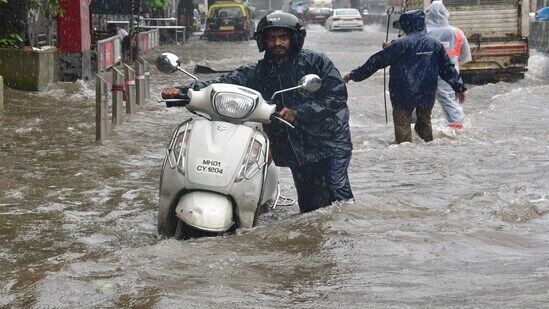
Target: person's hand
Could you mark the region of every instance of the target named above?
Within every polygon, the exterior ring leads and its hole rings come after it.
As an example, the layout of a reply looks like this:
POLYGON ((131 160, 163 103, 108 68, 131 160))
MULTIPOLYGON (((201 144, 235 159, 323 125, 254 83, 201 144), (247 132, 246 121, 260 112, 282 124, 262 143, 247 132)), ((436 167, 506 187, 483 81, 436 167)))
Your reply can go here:
POLYGON ((465 102, 465 94, 462 92, 457 92, 455 93, 456 101, 457 99, 459 103, 462 104, 465 102))
POLYGON ((348 83, 351 79, 350 73, 348 73, 343 76, 343 81, 346 83, 348 83))
POLYGON ((389 46, 389 43, 384 41, 382 44, 382 48, 384 49, 389 46))
POLYGON ((279 112, 280 117, 286 121, 290 123, 293 123, 295 119, 295 115, 294 115, 293 111, 285 107, 279 112))
POLYGON ((162 90, 161 95, 163 99, 176 99, 181 93, 179 88, 175 87, 167 87, 162 90))

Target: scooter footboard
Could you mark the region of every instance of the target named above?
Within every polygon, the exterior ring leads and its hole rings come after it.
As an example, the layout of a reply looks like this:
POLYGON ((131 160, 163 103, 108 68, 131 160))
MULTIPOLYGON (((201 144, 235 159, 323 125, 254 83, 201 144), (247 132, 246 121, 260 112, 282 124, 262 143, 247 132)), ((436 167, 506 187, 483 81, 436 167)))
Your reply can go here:
POLYGON ((234 224, 233 217, 233 206, 230 200, 227 196, 213 192, 201 191, 194 191, 185 194, 180 198, 175 211, 177 217, 188 225, 194 228, 206 231, 215 232, 222 232, 226 231, 234 224))

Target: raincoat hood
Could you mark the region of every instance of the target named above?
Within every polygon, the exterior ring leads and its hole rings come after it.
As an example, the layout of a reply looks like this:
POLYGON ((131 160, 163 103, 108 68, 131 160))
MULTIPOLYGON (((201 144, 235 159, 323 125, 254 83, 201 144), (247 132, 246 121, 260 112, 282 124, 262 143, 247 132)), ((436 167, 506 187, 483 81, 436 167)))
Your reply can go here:
POLYGON ((449 19, 449 11, 445 7, 442 1, 434 1, 425 11, 426 15, 426 19, 425 19, 427 27, 442 27, 449 26, 448 17, 449 19))
POLYGON ((407 34, 418 32, 423 32, 425 29, 425 13, 420 10, 410 10, 412 11, 407 11, 402 14, 399 19, 401 26, 402 30, 407 34))

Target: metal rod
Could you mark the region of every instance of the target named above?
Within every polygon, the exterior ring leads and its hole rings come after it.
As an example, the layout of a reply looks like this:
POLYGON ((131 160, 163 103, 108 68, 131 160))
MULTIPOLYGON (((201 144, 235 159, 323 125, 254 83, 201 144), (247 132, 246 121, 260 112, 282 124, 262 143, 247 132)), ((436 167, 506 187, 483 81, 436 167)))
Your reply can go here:
POLYGON ((136 111, 136 107, 135 100, 136 102, 135 84, 135 72, 131 67, 124 63, 125 79, 124 81, 126 93, 126 114, 132 114, 136 111))
POLYGON ((178 70, 184 73, 190 77, 196 82, 200 81, 198 79, 198 78, 186 71, 180 67, 178 65, 177 70, 178 70))
POLYGON ((298 86, 297 86, 290 88, 277 91, 273 94, 270 100, 271 102, 275 97, 276 95, 290 91, 302 88, 304 86, 300 85, 298 86))
POLYGON ((145 77, 142 63, 139 58, 135 65, 136 69, 136 86, 135 84, 136 90, 136 101, 137 105, 141 107, 145 106, 146 101, 145 98, 145 77))
POLYGON ((141 58, 142 64, 143 62, 143 67, 145 78, 145 98, 146 100, 150 99, 150 66, 148 62, 145 59, 141 58))
MULTIPOLYGON (((386 86, 387 88, 386 81, 386 68, 384 68, 383 78, 384 88, 384 92, 383 90, 384 96, 384 103, 385 115, 386 123, 388 123, 387 101, 387 97, 386 92, 387 94, 386 86)), ((387 9, 387 25, 385 41, 386 43, 388 40, 390 23, 391 15, 392 15, 394 11, 394 7, 391 7, 387 9)))
POLYGON ((108 132, 108 121, 107 123, 108 115, 108 96, 107 83, 98 75, 96 75, 96 140, 102 143, 105 139, 108 132))
POLYGON ((113 81, 112 94, 112 124, 119 125, 123 123, 123 104, 124 82, 124 75, 118 70, 115 67, 113 70, 113 76, 112 83, 113 81))

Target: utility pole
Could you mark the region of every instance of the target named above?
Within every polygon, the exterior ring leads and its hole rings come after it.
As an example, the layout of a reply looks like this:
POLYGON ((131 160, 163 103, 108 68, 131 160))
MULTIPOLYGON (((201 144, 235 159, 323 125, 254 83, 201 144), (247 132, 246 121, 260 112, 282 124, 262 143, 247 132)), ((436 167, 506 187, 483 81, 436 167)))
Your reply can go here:
POLYGON ((132 16, 130 23, 130 37, 132 50, 131 55, 132 53, 132 60, 136 60, 140 57, 139 27, 139 22, 141 2, 140 0, 132 0, 131 14, 132 16))

